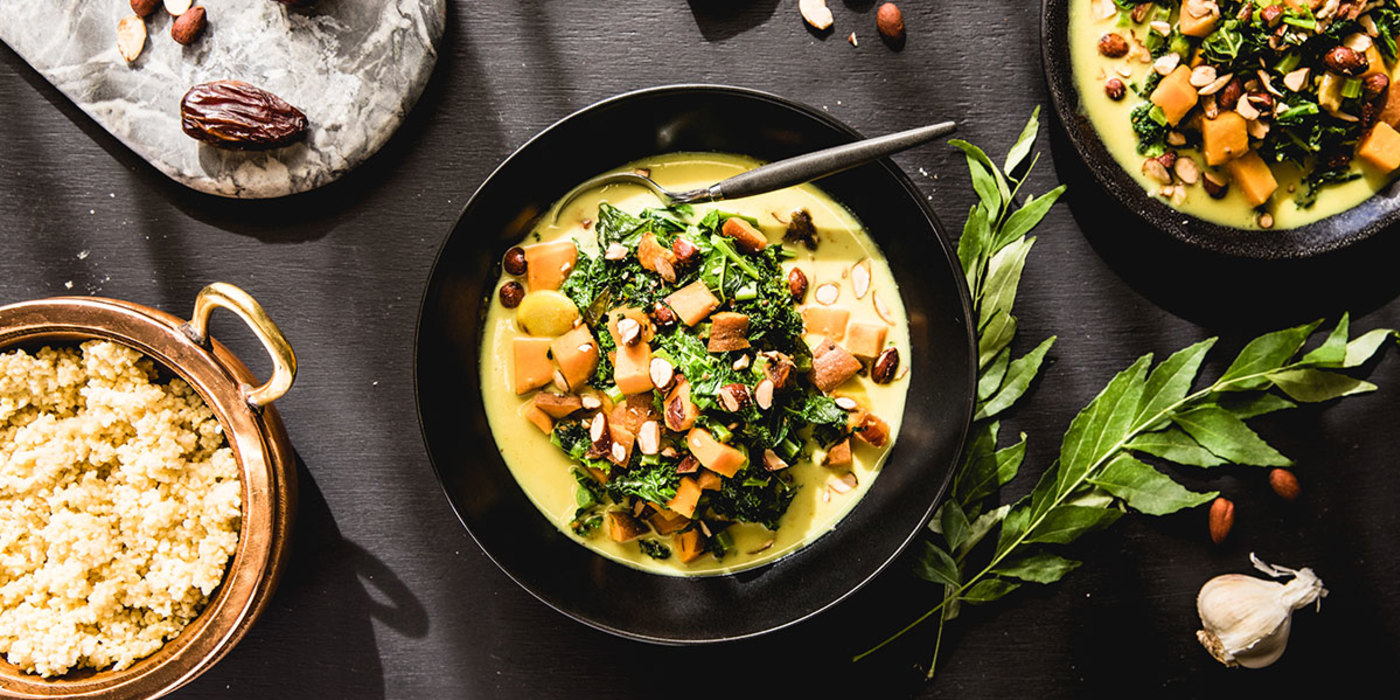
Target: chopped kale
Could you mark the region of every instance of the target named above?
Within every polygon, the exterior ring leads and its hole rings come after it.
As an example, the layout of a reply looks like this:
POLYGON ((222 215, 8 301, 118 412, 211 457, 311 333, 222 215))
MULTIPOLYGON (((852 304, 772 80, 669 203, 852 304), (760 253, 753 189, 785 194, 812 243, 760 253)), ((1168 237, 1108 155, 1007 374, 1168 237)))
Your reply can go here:
POLYGON ((1138 153, 1147 156, 1154 156, 1162 154, 1166 149, 1166 137, 1170 129, 1165 117, 1158 107, 1149 102, 1144 102, 1133 109, 1130 116, 1132 128, 1138 137, 1138 153))
POLYGON ((646 554, 654 559, 661 560, 668 559, 671 555, 671 549, 666 545, 659 541, 651 539, 642 539, 638 541, 639 548, 646 554))

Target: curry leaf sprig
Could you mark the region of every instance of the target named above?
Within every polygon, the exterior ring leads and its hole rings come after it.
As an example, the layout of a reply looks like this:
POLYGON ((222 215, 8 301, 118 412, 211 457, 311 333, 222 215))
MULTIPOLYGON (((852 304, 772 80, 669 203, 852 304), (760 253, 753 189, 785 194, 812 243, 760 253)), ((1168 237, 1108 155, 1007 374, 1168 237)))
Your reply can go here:
MULTIPOLYGON (((1219 494, 1191 492, 1142 458, 1202 468, 1231 464, 1288 467, 1292 462, 1262 439, 1245 421, 1271 412, 1375 390, 1377 386, 1343 372, 1366 363, 1396 331, 1378 328, 1353 339, 1346 314, 1316 348, 1299 355, 1320 321, 1262 335, 1247 344, 1219 378, 1193 391, 1201 365, 1216 338, 1190 345, 1153 367, 1153 355, 1145 355, 1117 375, 1072 421, 1061 444, 1058 460, 1045 470, 1030 493, 1009 504, 997 505, 1003 487, 1018 475, 1026 450, 1026 437, 998 449, 999 422, 988 420, 1020 399, 1054 337, 1016 361, 1005 361, 1015 322, 1009 312, 1026 254, 1002 255, 1034 241, 1025 235, 1044 212, 987 258, 963 257, 968 277, 985 281, 975 301, 979 315, 979 351, 995 353, 979 370, 979 404, 964 460, 955 473, 951 493, 929 524, 934 537, 921 543, 914 569, 918 576, 940 586, 941 597, 925 614, 855 659, 864 658, 937 614, 940 623, 928 675, 933 676, 945 624, 958 616, 959 605, 993 602, 1027 583, 1051 584, 1081 565, 1054 550, 1111 524, 1129 510, 1151 515, 1165 515, 1204 504, 1219 494), (1013 320, 1009 334, 988 344, 988 314, 1013 320)), ((1035 116, 1016 145, 1034 140, 1035 116)), ((987 163, 964 146, 964 151, 987 172, 987 163)), ((997 203, 1003 211, 1013 201, 1008 198, 997 203)))

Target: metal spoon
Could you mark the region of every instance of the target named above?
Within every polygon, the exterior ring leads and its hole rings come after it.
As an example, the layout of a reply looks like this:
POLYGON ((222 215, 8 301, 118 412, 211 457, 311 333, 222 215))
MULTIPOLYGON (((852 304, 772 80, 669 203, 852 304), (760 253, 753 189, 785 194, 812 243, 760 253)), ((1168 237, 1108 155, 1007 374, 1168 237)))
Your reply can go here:
POLYGON ((612 184, 634 184, 648 188, 668 205, 709 202, 748 197, 802 184, 831 175, 928 142, 951 133, 955 130, 954 122, 943 122, 829 148, 767 164, 726 179, 708 187, 680 192, 671 192, 646 176, 633 172, 620 172, 601 175, 579 185, 563 198, 554 210, 554 222, 558 220, 559 213, 586 191, 612 184))

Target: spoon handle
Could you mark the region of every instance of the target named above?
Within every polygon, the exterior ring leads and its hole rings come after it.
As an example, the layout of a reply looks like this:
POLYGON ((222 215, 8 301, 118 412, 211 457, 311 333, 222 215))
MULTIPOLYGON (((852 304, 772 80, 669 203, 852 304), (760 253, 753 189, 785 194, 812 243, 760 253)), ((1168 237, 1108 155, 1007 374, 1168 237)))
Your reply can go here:
POLYGON ((747 197, 805 183, 843 171, 928 142, 951 133, 955 130, 954 122, 944 122, 829 148, 767 164, 724 180, 710 187, 709 194, 714 201, 747 197))

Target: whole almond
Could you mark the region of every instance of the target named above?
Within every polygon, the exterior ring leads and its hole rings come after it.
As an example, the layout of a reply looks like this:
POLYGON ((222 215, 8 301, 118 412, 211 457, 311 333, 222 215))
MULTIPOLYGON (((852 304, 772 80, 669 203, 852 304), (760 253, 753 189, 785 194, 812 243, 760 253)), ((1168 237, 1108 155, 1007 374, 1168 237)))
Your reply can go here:
POLYGON ((1233 525, 1234 517, 1234 504, 1229 500, 1223 497, 1217 497, 1211 505, 1208 521, 1210 537, 1214 543, 1220 544, 1225 540, 1233 525))
POLYGON ((799 268, 794 267, 790 271, 787 278, 787 283, 789 292, 792 299, 797 302, 801 302, 805 296, 808 288, 808 280, 804 272, 799 268))
POLYGON ((171 26, 171 36, 178 43, 182 45, 189 45, 197 39, 206 26, 206 12, 202 6, 195 6, 176 17, 171 26))
POLYGON ((1300 485, 1295 475, 1290 469, 1274 468, 1269 475, 1269 483, 1277 495, 1287 501, 1295 501, 1300 493, 1300 485))
POLYGON ((886 384, 893 380, 899 368, 900 358, 897 348, 892 347, 886 349, 881 353, 873 364, 871 370, 871 380, 878 384, 886 384))
POLYGON ((131 8, 135 14, 141 17, 145 17, 149 15, 162 5, 162 0, 130 0, 130 4, 131 8))
POLYGON ((894 3, 886 2, 877 9, 876 22, 879 33, 887 40, 897 42, 903 40, 905 33, 905 27, 902 12, 894 3))
POLYGON ((136 15, 129 15, 120 20, 116 29, 118 51, 128 63, 134 62, 142 52, 147 38, 147 33, 144 21, 136 15))

